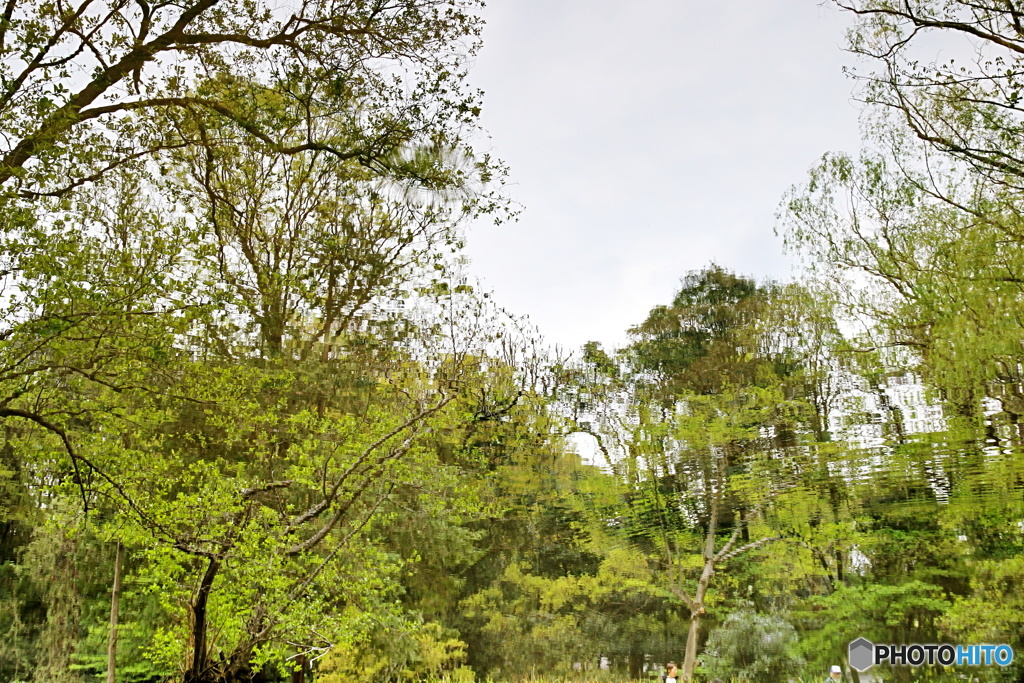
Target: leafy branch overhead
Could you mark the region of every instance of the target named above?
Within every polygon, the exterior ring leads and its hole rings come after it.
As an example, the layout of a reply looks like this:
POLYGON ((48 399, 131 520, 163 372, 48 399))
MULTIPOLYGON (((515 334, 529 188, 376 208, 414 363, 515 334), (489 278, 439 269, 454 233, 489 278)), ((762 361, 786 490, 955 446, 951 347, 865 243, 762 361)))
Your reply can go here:
POLYGON ((233 135, 252 139, 283 155, 318 150, 380 168, 402 169, 395 161, 396 151, 418 145, 463 146, 462 134, 472 127, 479 110, 478 95, 465 89, 463 61, 477 49, 480 29, 476 2, 457 0, 363 0, 352 2, 313 1, 287 7, 274 4, 204 0, 190 4, 86 1, 68 7, 61 3, 8 3, 0 32, 0 91, 0 124, 4 131, 0 183, 14 182, 25 196, 60 193, 86 177, 93 178, 135 158, 184 143, 202 144, 198 135, 177 142, 155 123, 170 110, 198 122, 218 117, 233 125, 233 135), (302 125, 284 134, 254 114, 267 97, 281 99, 303 114, 302 125), (319 122, 332 119, 344 125, 344 133, 324 134, 319 122), (247 94, 222 85, 249 82, 247 94))

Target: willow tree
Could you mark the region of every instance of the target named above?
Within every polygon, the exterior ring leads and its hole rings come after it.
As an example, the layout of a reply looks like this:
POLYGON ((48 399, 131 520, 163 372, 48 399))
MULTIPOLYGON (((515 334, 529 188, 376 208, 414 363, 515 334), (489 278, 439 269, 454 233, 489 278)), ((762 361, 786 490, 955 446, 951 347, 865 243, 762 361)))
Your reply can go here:
POLYGON ((863 60, 853 72, 863 85, 859 92, 865 101, 865 138, 871 150, 857 156, 827 154, 805 184, 787 196, 784 213, 786 239, 832 282, 843 303, 873 327, 874 337, 865 347, 897 349, 889 356, 920 372, 942 391, 960 414, 976 416, 986 395, 1000 400, 1007 414, 1018 417, 1023 409, 1019 310, 1022 293, 1022 204, 1024 112, 1020 109, 1021 72, 1024 56, 1020 10, 1014 2, 953 2, 868 0, 861 2, 836 1, 837 6, 855 16, 848 47, 863 60), (937 39, 945 49, 935 58, 928 51, 937 39))
POLYGON ((784 216, 787 243, 807 256, 812 269, 831 285, 848 314, 863 321, 869 338, 858 350, 884 354, 894 366, 914 370, 940 390, 957 415, 978 416, 981 401, 986 395, 999 400, 1008 415, 1020 415, 1024 408, 1021 386, 1020 310, 1023 261, 1019 258, 1020 237, 1014 199, 1002 188, 994 188, 960 166, 931 159, 926 170, 903 144, 885 153, 866 153, 858 160, 845 155, 829 155, 811 173, 810 181, 789 195, 784 216))
POLYGON ((1020 67, 1024 58, 1024 13, 1016 2, 996 0, 967 1, 907 0, 833 0, 838 7, 854 16, 855 22, 849 34, 849 49, 866 62, 869 71, 854 70, 854 74, 866 85, 861 95, 872 108, 893 114, 893 120, 934 151, 957 158, 994 185, 1018 191, 1024 174, 1024 144, 1021 140, 1024 122, 1019 93, 1024 82, 1020 67), (940 40, 945 48, 941 53, 926 49, 925 42, 940 40))
MULTIPOLYGON (((971 590, 988 591, 992 574, 1011 576, 1018 548, 1001 545, 1020 520, 1016 493, 1008 495, 1000 489, 1020 478, 1012 448, 996 454, 986 446, 994 440, 1019 444, 1024 399, 1021 344, 1024 262, 1021 258, 1024 155, 1020 93, 1024 49, 1021 8, 1017 2, 838 0, 835 4, 854 17, 849 48, 862 59, 854 71, 865 106, 865 151, 859 155, 829 154, 812 170, 809 179, 787 197, 783 213, 786 239, 829 284, 848 312, 866 324, 868 336, 856 351, 877 366, 914 371, 945 400, 949 425, 966 424, 967 428, 906 440, 890 452, 890 462, 938 445, 943 488, 950 496, 916 520, 914 532, 929 539, 915 549, 902 528, 887 541, 900 555, 884 551, 873 561, 880 576, 888 570, 901 583, 912 575, 905 563, 918 551, 922 556, 910 565, 938 575, 964 561, 978 577, 971 590), (973 474, 995 466, 1003 470, 979 488, 973 474), (956 530, 958 536, 937 541, 936 528, 956 530), (984 399, 996 399, 1003 411, 992 416, 984 399), (998 560, 987 554, 999 546, 998 560)), ((943 620, 947 633, 961 635, 972 629, 961 608, 972 600, 961 597, 943 620)), ((919 624, 935 629, 943 607, 933 604, 929 615, 906 620, 904 628, 919 624)), ((957 585, 925 588, 934 595, 964 593, 966 580, 957 585)), ((886 521, 876 527, 882 539, 896 524, 886 521)), ((884 511, 884 501, 875 499, 870 506, 884 511)), ((997 624, 1002 615, 978 623, 997 624)), ((922 485, 927 497, 934 484, 922 485)), ((910 582, 896 590, 914 590, 910 582)))

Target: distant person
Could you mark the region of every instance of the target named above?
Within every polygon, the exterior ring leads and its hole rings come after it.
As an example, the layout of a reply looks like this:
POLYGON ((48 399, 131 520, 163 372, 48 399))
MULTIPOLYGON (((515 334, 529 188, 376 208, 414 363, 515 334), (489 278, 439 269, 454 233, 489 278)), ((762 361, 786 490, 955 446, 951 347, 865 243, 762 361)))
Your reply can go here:
POLYGON ((842 681, 843 675, 842 668, 838 665, 832 665, 830 669, 829 677, 825 683, 838 683, 842 681))
POLYGON ((663 683, 677 683, 678 678, 677 667, 674 661, 671 661, 666 664, 665 670, 665 674, 662 678, 663 683))

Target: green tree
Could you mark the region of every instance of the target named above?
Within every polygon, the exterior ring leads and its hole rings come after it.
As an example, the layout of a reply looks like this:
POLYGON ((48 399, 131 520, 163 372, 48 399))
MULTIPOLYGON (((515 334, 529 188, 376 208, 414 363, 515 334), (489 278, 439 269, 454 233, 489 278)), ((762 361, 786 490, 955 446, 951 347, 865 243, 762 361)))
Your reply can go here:
MULTIPOLYGON (((4 221, 0 263, 5 291, 0 347, 0 413, 5 425, 5 486, 42 492, 43 499, 13 509, 5 524, 39 524, 31 512, 78 500, 83 521, 116 530, 139 565, 131 570, 162 591, 158 632, 148 645, 158 667, 181 668, 188 681, 241 678, 288 655, 287 648, 316 649, 374 612, 389 613, 384 597, 395 583, 375 519, 392 510, 394 489, 428 480, 443 489, 457 467, 436 465, 435 434, 459 422, 452 406, 484 342, 468 311, 417 318, 393 310, 413 290, 443 292, 449 252, 459 249, 458 224, 467 214, 494 208, 482 191, 494 168, 487 158, 474 159, 465 138, 480 111, 464 80, 464 61, 475 49, 479 26, 474 2, 304 4, 292 13, 261 4, 98 5, 88 1, 72 8, 7 3, 0 29, 4 91, 0 101, 4 221), (336 587, 357 577, 376 579, 342 595, 336 587)), ((18 536, 3 558, 17 571, 28 541, 18 536)), ((76 594, 75 576, 67 574, 54 583, 76 594)), ((26 610, 15 604, 9 627, 17 629, 26 610)))
POLYGON ((778 533, 767 525, 769 507, 794 478, 794 454, 815 434, 823 434, 823 414, 832 398, 819 392, 812 403, 804 392, 822 387, 827 371, 823 362, 816 375, 799 373, 800 362, 807 356, 807 344, 802 351, 789 341, 815 326, 784 305, 779 287, 763 287, 714 266, 688 275, 671 306, 655 307, 644 323, 630 330, 635 340, 620 356, 621 369, 608 370, 607 358, 595 347, 587 350, 589 362, 613 389, 605 392, 614 399, 591 409, 599 428, 584 428, 595 436, 630 490, 621 520, 624 534, 658 561, 663 589, 685 605, 689 613, 689 630, 681 675, 688 681, 694 676, 705 613, 722 599, 713 589, 712 578, 726 562, 780 539, 778 533), (768 321, 793 323, 785 332, 768 321), (615 395, 625 396, 626 406, 616 405, 615 395))
POLYGON ((476 2, 411 0, 395 3, 367 0, 351 3, 312 2, 285 8, 266 3, 202 1, 186 5, 96 3, 86 0, 68 7, 41 2, 5 4, 0 40, 3 59, 3 93, 0 99, 0 126, 4 132, 0 182, 13 181, 6 196, 34 198, 62 195, 125 163, 159 151, 205 143, 201 133, 180 138, 157 126, 156 112, 190 119, 201 131, 204 120, 226 120, 240 136, 284 155, 320 149, 340 159, 358 159, 370 166, 386 166, 397 150, 416 140, 458 146, 458 128, 479 113, 475 95, 466 92, 461 61, 474 49, 480 28, 476 2), (287 135, 258 118, 259 105, 267 98, 290 100, 311 112, 300 135, 287 135), (319 124, 327 116, 346 121, 345 131, 323 134, 319 124))
POLYGON ((877 350, 886 356, 875 356, 900 372, 917 369, 925 380, 944 391, 947 402, 965 417, 977 416, 984 395, 999 399, 1006 411, 1016 414, 1021 408, 1018 365, 1021 352, 1013 340, 1021 328, 1017 313, 1020 301, 1018 249, 1008 248, 1015 238, 998 223, 1006 217, 984 187, 951 169, 940 177, 938 169, 925 176, 910 169, 914 160, 868 153, 858 161, 842 155, 828 156, 812 173, 808 184, 792 193, 787 204, 787 242, 807 255, 815 270, 830 282, 849 314, 867 323, 869 337, 859 350, 861 354, 877 350), (934 189, 941 181, 946 189, 940 198, 934 189))
POLYGON ((812 172, 807 184, 787 197, 787 241, 808 255, 810 263, 833 281, 842 302, 876 328, 866 347, 898 349, 897 362, 920 371, 958 413, 976 420, 985 395, 1001 401, 1004 410, 1017 416, 1022 408, 1019 337, 1021 213, 1021 112, 1019 104, 1021 52, 1020 13, 1013 3, 873 0, 855 3, 839 0, 835 4, 856 16, 848 46, 868 62, 868 70, 854 72, 865 83, 861 93, 866 103, 866 142, 873 149, 857 158, 829 154, 812 172), (943 56, 929 59, 924 43, 936 38, 946 41, 943 56))
POLYGON ((1020 68, 1024 47, 1021 29, 1022 13, 1016 3, 999 1, 873 0, 854 2, 835 0, 836 5, 857 18, 848 38, 850 50, 878 69, 865 74, 853 73, 866 84, 862 94, 878 118, 890 119, 923 143, 926 147, 961 161, 986 184, 1017 194, 1024 164, 1021 134, 1024 129, 1020 99, 1023 82, 1020 68), (938 36, 948 48, 932 57, 917 48, 938 36))

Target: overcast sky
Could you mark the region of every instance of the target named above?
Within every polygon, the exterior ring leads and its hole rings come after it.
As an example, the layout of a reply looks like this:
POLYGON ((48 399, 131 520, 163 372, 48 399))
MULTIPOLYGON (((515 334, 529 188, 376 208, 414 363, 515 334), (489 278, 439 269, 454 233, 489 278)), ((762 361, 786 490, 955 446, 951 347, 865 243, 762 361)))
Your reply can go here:
POLYGON ((470 229, 468 243, 472 271, 508 310, 529 316, 549 341, 574 349, 589 339, 616 346, 653 305, 669 302, 683 274, 712 262, 747 275, 785 279, 792 276, 793 257, 787 257, 773 231, 779 199, 827 151, 858 149, 858 106, 852 99, 853 84, 841 71, 853 58, 841 50, 849 18, 815 0, 489 0, 483 46, 470 80, 485 91, 483 123, 491 136, 491 151, 511 166, 510 195, 524 206, 519 221, 496 227, 481 222, 470 229))

